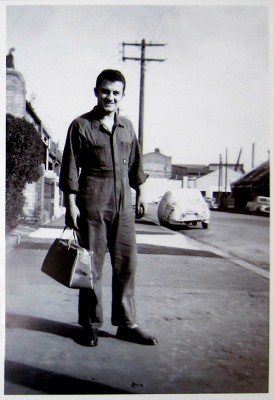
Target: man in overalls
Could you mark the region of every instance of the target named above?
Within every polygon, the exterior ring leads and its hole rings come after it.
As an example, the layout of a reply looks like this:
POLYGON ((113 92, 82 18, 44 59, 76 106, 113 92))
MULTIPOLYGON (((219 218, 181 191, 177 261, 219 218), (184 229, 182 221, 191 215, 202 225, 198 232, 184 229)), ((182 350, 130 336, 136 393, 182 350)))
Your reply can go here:
POLYGON ((131 187, 135 189, 138 195, 137 210, 145 206, 143 185, 147 178, 143 170, 140 148, 131 122, 118 114, 120 103, 124 95, 126 83, 124 76, 117 70, 105 70, 97 77, 96 86, 94 92, 97 99, 97 105, 89 112, 75 119, 69 127, 64 151, 60 175, 60 188, 64 193, 66 209, 66 225, 77 231, 80 245, 94 251, 94 289, 80 289, 78 309, 79 317, 78 322, 83 328, 85 343, 90 346, 96 346, 98 342, 98 329, 102 326, 103 320, 102 295, 102 270, 107 249, 109 250, 112 268, 112 310, 111 321, 113 325, 118 327, 116 336, 120 339, 143 344, 153 345, 158 342, 155 338, 143 332, 137 324, 134 294, 134 284, 137 261, 137 249, 135 231, 134 211, 132 205, 132 198, 131 187))

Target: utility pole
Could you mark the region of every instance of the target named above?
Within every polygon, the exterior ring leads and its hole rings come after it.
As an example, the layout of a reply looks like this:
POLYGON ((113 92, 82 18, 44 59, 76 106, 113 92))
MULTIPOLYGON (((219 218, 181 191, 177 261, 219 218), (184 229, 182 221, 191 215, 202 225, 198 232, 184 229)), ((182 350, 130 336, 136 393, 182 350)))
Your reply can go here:
POLYGON ((225 152, 225 190, 224 205, 225 210, 227 207, 227 191, 228 175, 228 151, 226 147, 225 152))
POLYGON ((251 166, 252 170, 254 168, 254 164, 255 154, 255 143, 252 143, 252 153, 251 166))
POLYGON ((242 149, 241 147, 235 166, 234 164, 234 171, 238 171, 238 168, 240 163, 240 159, 242 151, 242 149))
POLYGON ((220 208, 222 208, 223 204, 222 203, 223 198, 222 197, 222 189, 223 185, 222 180, 222 156, 220 153, 219 164, 219 171, 218 188, 218 203, 220 208))
POLYGON ((145 58, 145 51, 146 47, 165 46, 165 44, 160 44, 146 43, 144 38, 140 43, 128 43, 122 42, 123 50, 123 55, 122 60, 125 61, 127 60, 140 61, 140 85, 139 108, 139 118, 138 135, 138 139, 141 149, 141 153, 143 153, 143 134, 144 112, 144 98, 145 76, 145 62, 162 62, 166 60, 164 59, 145 58), (125 57, 125 46, 136 46, 140 47, 141 51, 141 57, 125 57))

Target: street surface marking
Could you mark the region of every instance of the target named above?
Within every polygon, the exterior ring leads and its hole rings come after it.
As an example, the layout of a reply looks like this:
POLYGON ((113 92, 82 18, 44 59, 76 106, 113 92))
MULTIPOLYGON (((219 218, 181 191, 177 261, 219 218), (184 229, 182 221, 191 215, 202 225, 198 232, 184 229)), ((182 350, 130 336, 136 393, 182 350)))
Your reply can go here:
MULTIPOLYGON (((161 239, 158 234, 154 236, 151 233, 147 235, 137 233, 136 237, 137 239, 137 244, 146 244, 170 247, 175 247, 179 248, 186 249, 200 250, 205 249, 222 257, 230 261, 235 264, 251 271, 258 275, 267 279, 270 279, 270 273, 252 264, 236 258, 217 249, 211 246, 205 245, 178 233, 176 233, 173 235, 164 235, 161 239)), ((62 236, 62 238, 66 239, 72 237, 72 233, 70 230, 66 230, 63 234, 63 229, 55 228, 38 228, 37 230, 30 233, 29 237, 35 238, 46 239, 54 239, 62 236)))
MULTIPOLYGON (((136 236, 137 240, 137 244, 146 244, 162 246, 171 247, 176 247, 185 249, 189 249, 198 250, 198 247, 191 245, 186 237, 182 235, 164 235, 161 239, 159 234, 151 235, 153 234, 138 234, 137 232, 136 236)), ((39 228, 35 231, 30 233, 28 237, 44 239, 56 238, 61 237, 65 239, 73 237, 70 230, 66 230, 62 236, 63 229, 49 228, 39 228)))
MULTIPOLYGON (((270 279, 270 274, 269 272, 250 263, 246 261, 236 258, 236 257, 224 252, 221 250, 209 245, 199 242, 199 245, 200 249, 204 249, 204 250, 212 252, 222 257, 239 266, 251 271, 260 276, 267 279, 270 279)), ((190 242, 196 245, 197 241, 191 238, 189 238, 190 242)))
POLYGON ((62 235, 63 231, 63 229, 55 228, 38 228, 37 230, 30 233, 29 236, 30 237, 34 238, 47 239, 51 239, 59 238, 62 236, 62 238, 67 239, 72 237, 73 236, 72 231, 68 229, 66 230, 65 231, 63 235, 62 235))
POLYGON ((236 259, 228 256, 227 259, 235 264, 240 266, 253 272, 262 277, 267 278, 265 279, 270 279, 270 273, 267 271, 263 270, 263 269, 253 265, 243 260, 236 259))
POLYGON ((137 234, 136 236, 137 240, 137 244, 146 244, 162 246, 169 247, 176 247, 185 249, 189 249, 198 250, 198 248, 190 244, 186 237, 182 235, 165 235, 161 238, 160 239, 159 234, 154 236, 150 234, 149 235, 141 234, 142 235, 137 234))

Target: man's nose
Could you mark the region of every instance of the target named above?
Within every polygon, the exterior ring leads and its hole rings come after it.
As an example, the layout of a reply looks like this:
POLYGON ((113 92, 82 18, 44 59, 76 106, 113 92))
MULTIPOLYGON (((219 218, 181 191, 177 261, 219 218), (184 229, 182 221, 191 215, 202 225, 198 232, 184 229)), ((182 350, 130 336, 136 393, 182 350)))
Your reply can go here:
POLYGON ((107 97, 111 102, 112 100, 113 102, 114 96, 112 92, 109 92, 107 96, 107 97))

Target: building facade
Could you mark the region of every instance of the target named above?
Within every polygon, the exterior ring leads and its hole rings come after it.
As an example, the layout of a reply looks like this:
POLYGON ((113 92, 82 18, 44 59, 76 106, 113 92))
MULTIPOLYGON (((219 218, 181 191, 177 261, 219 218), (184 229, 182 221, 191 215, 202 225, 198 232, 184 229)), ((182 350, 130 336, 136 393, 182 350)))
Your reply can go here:
POLYGON ((144 168, 145 172, 148 173, 151 178, 165 178, 170 179, 171 177, 172 166, 171 163, 171 157, 163 155, 158 148, 154 150, 156 151, 150 153, 144 154, 143 158, 144 168))
POLYGON ((36 221, 42 223, 48 222, 61 216, 64 212, 62 193, 59 188, 59 176, 62 154, 57 145, 52 139, 30 102, 26 101, 26 92, 25 81, 23 75, 12 67, 13 64, 7 64, 6 73, 6 113, 9 113, 16 117, 25 118, 28 122, 32 123, 41 137, 44 145, 44 150, 43 175, 38 181, 31 184, 27 184, 24 190, 25 202, 22 219, 36 221))
POLYGON ((199 164, 172 164, 172 158, 161 154, 158 148, 152 153, 148 153, 143 156, 145 172, 150 175, 146 183, 146 189, 147 197, 149 202, 157 201, 166 191, 181 188, 196 188, 200 190, 203 196, 213 198, 219 201, 224 198, 228 198, 231 193, 231 184, 242 176, 244 172, 243 164, 211 164, 207 165, 199 164))
POLYGON ((172 170, 171 157, 165 155, 160 152, 160 149, 156 148, 154 152, 143 154, 143 160, 144 170, 149 176, 145 184, 146 192, 146 196, 148 203, 159 202, 161 197, 163 196, 166 191, 176 189, 182 187, 182 181, 176 181, 171 179, 172 174, 172 170))
POLYGON ((238 179, 231 183, 232 190, 235 200, 235 207, 242 210, 245 210, 247 202, 253 200, 257 196, 263 196, 270 197, 270 164, 269 159, 251 170, 238 179))
POLYGON ((222 169, 222 170, 218 169, 214 171, 200 177, 191 182, 191 187, 198 188, 204 196, 217 199, 219 192, 226 193, 231 193, 231 183, 242 176, 242 174, 231 169, 227 167, 227 170, 222 169))

